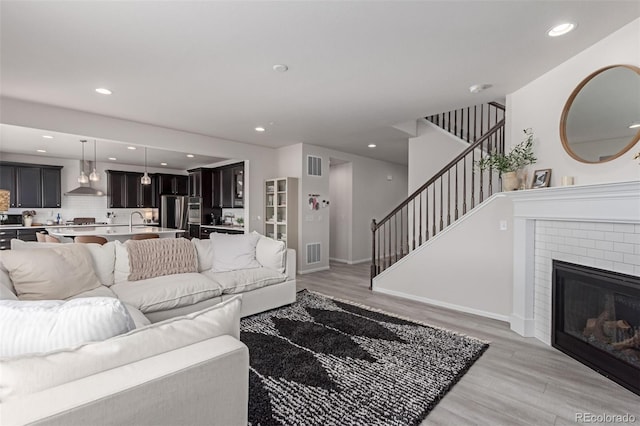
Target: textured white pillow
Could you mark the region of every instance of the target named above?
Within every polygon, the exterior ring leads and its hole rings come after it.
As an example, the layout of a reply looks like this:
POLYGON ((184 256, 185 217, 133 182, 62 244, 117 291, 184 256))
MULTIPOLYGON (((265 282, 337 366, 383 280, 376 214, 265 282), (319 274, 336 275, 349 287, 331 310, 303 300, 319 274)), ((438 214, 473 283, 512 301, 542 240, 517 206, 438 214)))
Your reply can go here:
MULTIPOLYGON (((108 286, 114 285, 115 242, 108 242, 103 245, 97 244, 84 244, 91 255, 94 271, 102 284, 108 286)), ((11 242, 12 250, 55 248, 60 247, 60 244, 52 243, 27 242, 15 239, 14 238, 11 242)))
POLYGON ((94 271, 91 256, 86 246, 81 244, 57 244, 56 248, 16 250, 0 252, 3 265, 9 272, 10 277, 19 299, 24 300, 59 300, 68 298, 79 293, 93 289, 101 285, 94 271))
POLYGON ((127 364, 222 335, 230 335, 239 339, 239 332, 241 297, 237 296, 222 303, 191 314, 162 321, 104 341, 86 344, 75 348, 62 350, 46 354, 0 359, 0 403, 17 396, 31 393, 72 381, 127 364))
POLYGON ((134 321, 122 302, 114 298, 93 297, 75 299, 68 301, 53 300, 39 301, 0 301, 0 357, 18 356, 28 354, 48 352, 59 349, 72 347, 94 341, 101 341, 134 329, 134 321))
POLYGON ((211 270, 215 272, 233 271, 233 270, 254 268, 261 267, 260 263, 256 259, 256 246, 260 235, 252 234, 233 234, 213 233, 210 234, 213 258, 213 264, 211 270))
POLYGON ((115 241, 115 251, 114 274, 114 283, 118 283, 120 282, 127 281, 130 273, 129 258, 128 251, 125 244, 119 241, 115 241))
POLYGON ((256 233, 254 234, 260 236, 256 246, 256 259, 262 266, 276 271, 284 274, 286 267, 286 247, 284 241, 277 241, 271 238, 266 237, 256 233))

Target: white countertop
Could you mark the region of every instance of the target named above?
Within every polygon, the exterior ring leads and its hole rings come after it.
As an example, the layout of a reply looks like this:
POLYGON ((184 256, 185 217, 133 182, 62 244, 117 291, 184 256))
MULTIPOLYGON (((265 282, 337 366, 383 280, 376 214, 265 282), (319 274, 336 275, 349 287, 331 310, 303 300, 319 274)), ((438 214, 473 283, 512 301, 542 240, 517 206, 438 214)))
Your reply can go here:
POLYGON ((58 237, 68 237, 72 238, 77 236, 88 235, 94 235, 106 237, 116 237, 127 236, 150 233, 155 233, 161 236, 174 236, 178 233, 184 233, 185 231, 180 229, 166 228, 142 225, 135 225, 130 229, 128 225, 112 225, 110 226, 99 226, 49 227, 45 227, 49 234, 58 237))
MULTIPOLYGON (((70 224, 66 225, 49 225, 43 224, 39 225, 25 226, 18 224, 10 224, 0 225, 0 230, 5 229, 13 230, 22 229, 33 229, 54 228, 58 229, 73 228, 75 229, 80 228, 93 227, 91 228, 100 227, 111 227, 128 226, 128 224, 116 224, 96 223, 98 224, 84 225, 74 225, 70 224)), ((138 223, 133 226, 157 226, 159 223, 152 223, 146 224, 138 223)))

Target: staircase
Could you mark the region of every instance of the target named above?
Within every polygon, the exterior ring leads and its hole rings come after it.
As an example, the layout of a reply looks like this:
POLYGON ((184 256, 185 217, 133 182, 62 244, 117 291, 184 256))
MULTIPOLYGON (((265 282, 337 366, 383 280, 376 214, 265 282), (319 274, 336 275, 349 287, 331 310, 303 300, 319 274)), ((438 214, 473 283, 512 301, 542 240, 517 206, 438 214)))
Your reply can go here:
POLYGON ((476 162, 493 152, 504 152, 504 140, 505 107, 495 102, 491 102, 426 117, 426 120, 468 143, 468 147, 413 193, 378 223, 374 218, 371 224, 372 240, 371 283, 373 278, 407 255, 463 216, 496 192, 501 191, 501 183, 498 173, 492 169, 481 171, 475 166, 476 162))

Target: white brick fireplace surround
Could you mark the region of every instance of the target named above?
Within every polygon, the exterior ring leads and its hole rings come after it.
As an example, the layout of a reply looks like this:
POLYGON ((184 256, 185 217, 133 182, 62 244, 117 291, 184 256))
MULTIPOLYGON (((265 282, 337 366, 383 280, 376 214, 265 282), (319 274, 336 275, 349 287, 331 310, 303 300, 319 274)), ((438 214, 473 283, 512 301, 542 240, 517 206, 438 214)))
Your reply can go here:
POLYGON ((509 193, 514 206, 513 311, 510 319, 511 329, 525 337, 535 337, 550 345, 551 321, 551 288, 552 260, 557 259, 581 265, 640 276, 640 181, 551 188, 509 193))

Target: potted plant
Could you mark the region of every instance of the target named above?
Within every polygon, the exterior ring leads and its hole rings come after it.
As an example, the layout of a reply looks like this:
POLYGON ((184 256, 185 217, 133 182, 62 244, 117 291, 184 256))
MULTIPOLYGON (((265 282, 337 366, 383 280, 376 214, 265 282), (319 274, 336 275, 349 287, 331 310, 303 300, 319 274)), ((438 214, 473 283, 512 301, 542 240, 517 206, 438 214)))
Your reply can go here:
POLYGON ((511 191, 519 188, 519 181, 518 172, 527 165, 534 164, 537 160, 533 152, 533 140, 534 136, 531 128, 526 128, 524 132, 526 136, 525 140, 513 147, 509 153, 500 153, 494 152, 476 162, 476 164, 480 170, 493 169, 497 170, 500 174, 504 191, 511 191))

